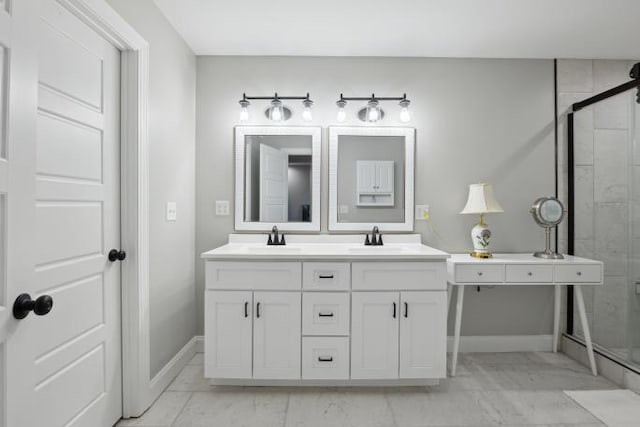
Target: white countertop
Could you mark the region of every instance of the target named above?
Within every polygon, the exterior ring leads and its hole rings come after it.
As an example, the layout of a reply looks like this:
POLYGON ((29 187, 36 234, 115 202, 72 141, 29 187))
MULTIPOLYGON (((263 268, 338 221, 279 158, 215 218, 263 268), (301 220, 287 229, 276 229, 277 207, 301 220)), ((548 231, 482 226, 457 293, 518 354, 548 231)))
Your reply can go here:
POLYGON ((383 234, 384 246, 364 246, 364 234, 354 235, 286 235, 287 244, 283 246, 266 246, 267 234, 231 234, 229 238, 229 243, 212 250, 203 253, 201 257, 206 260, 275 260, 336 260, 340 259, 359 260, 446 260, 450 254, 422 244, 419 234, 392 235, 383 234))

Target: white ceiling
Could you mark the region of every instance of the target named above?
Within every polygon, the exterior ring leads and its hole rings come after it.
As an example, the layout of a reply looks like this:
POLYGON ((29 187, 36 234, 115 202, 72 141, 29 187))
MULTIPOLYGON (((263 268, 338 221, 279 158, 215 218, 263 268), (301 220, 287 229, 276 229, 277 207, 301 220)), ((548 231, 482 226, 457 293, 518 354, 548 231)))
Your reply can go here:
POLYGON ((640 58, 640 0, 153 0, 197 55, 279 55, 473 57, 506 58, 607 58, 629 59, 640 58))

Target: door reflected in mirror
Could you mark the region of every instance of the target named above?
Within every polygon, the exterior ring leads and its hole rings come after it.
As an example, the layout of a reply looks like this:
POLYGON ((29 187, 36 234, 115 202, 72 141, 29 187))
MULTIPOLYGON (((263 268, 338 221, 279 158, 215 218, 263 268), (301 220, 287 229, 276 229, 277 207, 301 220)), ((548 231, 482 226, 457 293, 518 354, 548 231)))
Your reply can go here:
POLYGON ((252 222, 256 221, 273 223, 286 222, 311 222, 312 184, 312 137, 307 135, 298 136, 282 135, 274 136, 248 135, 245 139, 246 166, 245 183, 245 221, 252 222))
POLYGON ((320 132, 319 128, 273 127, 237 127, 236 132, 236 150, 242 150, 237 153, 236 165, 238 169, 236 173, 236 230, 269 230, 273 224, 284 230, 306 230, 319 229, 319 192, 320 132))

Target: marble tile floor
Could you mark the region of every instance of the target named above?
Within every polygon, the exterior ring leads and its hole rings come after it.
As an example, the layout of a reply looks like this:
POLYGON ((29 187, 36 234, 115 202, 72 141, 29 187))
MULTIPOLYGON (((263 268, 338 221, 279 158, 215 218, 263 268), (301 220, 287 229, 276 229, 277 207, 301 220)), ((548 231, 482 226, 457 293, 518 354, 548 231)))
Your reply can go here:
POLYGON ((565 394, 563 390, 608 390, 619 388, 603 377, 593 377, 587 368, 559 353, 461 353, 457 377, 444 380, 437 386, 427 387, 357 388, 232 387, 211 387, 203 377, 202 354, 197 354, 147 412, 140 418, 120 421, 116 426, 161 427, 362 427, 493 426, 605 426, 599 420, 565 394))

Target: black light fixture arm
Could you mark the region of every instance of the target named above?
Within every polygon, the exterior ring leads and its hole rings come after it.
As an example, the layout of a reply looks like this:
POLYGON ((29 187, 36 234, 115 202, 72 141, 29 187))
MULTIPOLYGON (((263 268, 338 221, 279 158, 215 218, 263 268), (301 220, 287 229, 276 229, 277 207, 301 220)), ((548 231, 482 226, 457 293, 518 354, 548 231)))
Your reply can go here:
POLYGON ((605 91, 579 102, 572 104, 572 112, 576 112, 586 107, 611 97, 622 93, 626 91, 637 87, 638 89, 637 102, 640 103, 640 63, 636 63, 629 72, 629 75, 632 80, 605 91))
POLYGON ((344 97, 341 92, 339 101, 370 101, 374 100, 375 101, 407 101, 406 93, 401 97, 376 97, 374 93, 369 97, 344 97))
POLYGON ((310 100, 310 94, 308 93, 304 96, 280 96, 277 92, 272 96, 247 96, 246 93, 243 93, 243 97, 241 101, 260 100, 310 100))

